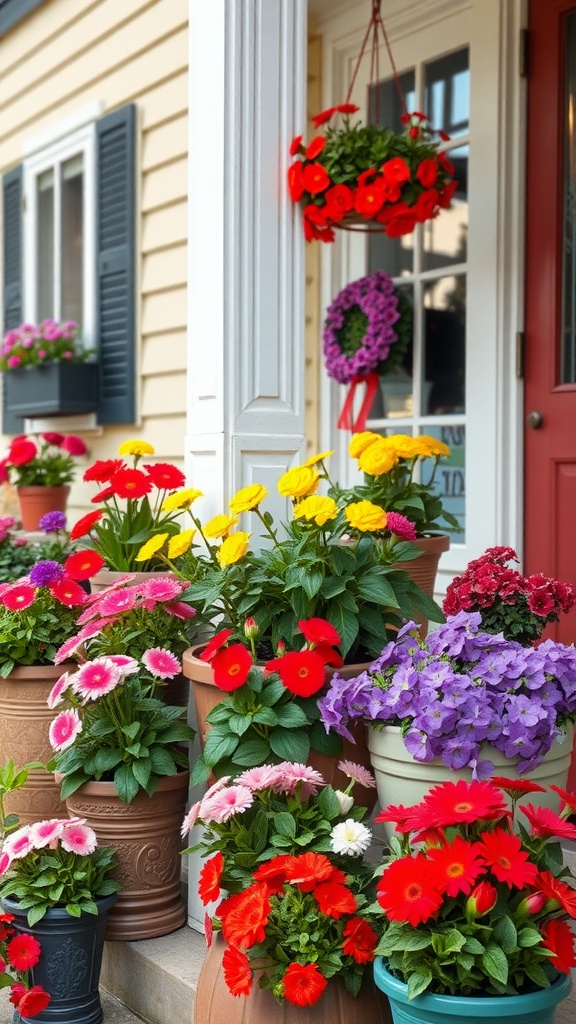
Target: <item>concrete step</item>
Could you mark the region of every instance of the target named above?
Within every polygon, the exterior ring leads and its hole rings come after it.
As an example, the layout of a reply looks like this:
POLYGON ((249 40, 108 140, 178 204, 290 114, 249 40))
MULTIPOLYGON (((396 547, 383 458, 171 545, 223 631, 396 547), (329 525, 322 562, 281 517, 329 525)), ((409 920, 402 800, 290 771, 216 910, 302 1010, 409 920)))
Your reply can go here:
MULTIPOLYGON (((109 993, 102 989, 101 992, 101 999, 105 1024, 142 1024, 142 1018, 133 1013, 129 1008, 109 993)), ((13 1006, 9 1002, 9 989, 5 988, 0 991, 0 1020, 7 1022, 11 1021, 14 1010, 13 1006)))

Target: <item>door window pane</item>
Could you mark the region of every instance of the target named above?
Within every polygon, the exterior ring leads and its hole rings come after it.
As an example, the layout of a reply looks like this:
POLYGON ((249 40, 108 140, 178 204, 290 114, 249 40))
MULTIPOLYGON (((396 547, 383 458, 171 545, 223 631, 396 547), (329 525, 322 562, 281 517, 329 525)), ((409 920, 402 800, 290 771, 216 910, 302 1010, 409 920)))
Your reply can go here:
POLYGON ((83 324, 83 286, 84 240, 83 228, 84 186, 83 158, 81 154, 63 163, 61 167, 61 233, 62 245, 61 268, 61 318, 83 324))
POLYGON ((37 211, 38 215, 37 226, 37 294, 36 299, 37 319, 53 318, 55 314, 54 305, 54 171, 50 169, 37 176, 37 211))
MULTIPOLYGON (((462 529, 465 525, 465 493, 466 477, 465 454, 465 425, 454 425, 433 427, 425 431, 430 435, 438 438, 450 447, 451 452, 450 456, 439 461, 434 474, 432 491, 441 497, 443 506, 446 511, 456 517, 462 529)), ((427 483, 431 479, 432 469, 432 460, 423 460, 422 471, 422 482, 427 483)), ((457 543, 465 543, 465 532, 453 534, 457 543)), ((450 532, 447 527, 445 532, 450 532)))
POLYGON ((443 277, 426 283, 424 289, 424 387, 426 391, 426 407, 424 411, 428 415, 460 414, 465 412, 465 361, 466 279, 464 275, 443 277))
POLYGON ((567 17, 565 62, 566 66, 564 130, 565 137, 564 146, 564 230, 563 253, 563 301, 560 364, 560 383, 576 383, 576 123, 576 15, 572 14, 567 17))
POLYGON ((469 103, 470 81, 468 48, 455 52, 425 65, 425 102, 424 111, 429 118, 431 126, 435 129, 443 131, 452 137, 469 133, 469 103))
POLYGON ((467 186, 469 150, 467 145, 449 152, 447 156, 454 165, 458 187, 452 199, 451 208, 442 210, 437 218, 425 222, 422 227, 423 245, 423 264, 425 270, 435 270, 454 264, 464 263, 467 259, 467 242, 469 215, 467 186))

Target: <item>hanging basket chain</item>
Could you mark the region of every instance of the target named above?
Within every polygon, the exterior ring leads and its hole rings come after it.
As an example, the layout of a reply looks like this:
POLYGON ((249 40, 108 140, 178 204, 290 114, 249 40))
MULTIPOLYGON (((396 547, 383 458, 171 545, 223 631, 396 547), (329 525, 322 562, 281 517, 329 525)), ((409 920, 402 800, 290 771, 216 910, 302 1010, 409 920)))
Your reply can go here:
MULTIPOLYGON (((362 60, 365 54, 370 36, 372 36, 370 70, 370 83, 378 87, 379 77, 379 34, 381 33, 393 73, 393 77, 399 98, 402 117, 407 117, 407 110, 400 80, 381 12, 382 0, 372 0, 372 11, 370 20, 362 42, 358 57, 352 74, 345 103, 349 103, 362 60)), ((379 119, 379 91, 376 87, 376 98, 375 113, 376 123, 379 119)))

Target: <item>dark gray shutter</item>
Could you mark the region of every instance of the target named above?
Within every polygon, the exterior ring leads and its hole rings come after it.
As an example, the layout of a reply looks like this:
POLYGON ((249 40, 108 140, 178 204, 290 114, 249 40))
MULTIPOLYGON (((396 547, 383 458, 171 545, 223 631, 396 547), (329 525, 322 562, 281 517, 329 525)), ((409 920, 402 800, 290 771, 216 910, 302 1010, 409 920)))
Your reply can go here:
MULTIPOLYGON (((4 332, 19 325, 23 320, 22 302, 23 298, 22 291, 22 164, 3 175, 3 221, 4 227, 3 250, 3 318, 4 332)), ((2 418, 2 433, 7 434, 17 434, 22 432, 23 422, 22 418, 14 416, 7 411, 5 401, 3 401, 2 418)))
POLYGON ((135 419, 135 163, 135 139, 136 107, 129 105, 102 118, 97 124, 97 198, 96 221, 97 243, 96 264, 96 332, 100 378, 99 422, 103 424, 133 423, 135 419))

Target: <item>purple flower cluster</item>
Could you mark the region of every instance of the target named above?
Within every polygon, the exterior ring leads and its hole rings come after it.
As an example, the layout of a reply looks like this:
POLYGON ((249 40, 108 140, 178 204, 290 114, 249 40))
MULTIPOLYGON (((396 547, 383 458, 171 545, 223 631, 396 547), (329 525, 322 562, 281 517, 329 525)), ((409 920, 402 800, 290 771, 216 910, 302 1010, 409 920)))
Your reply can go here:
POLYGON ((39 526, 42 531, 46 533, 55 532, 65 529, 67 520, 65 515, 62 511, 54 510, 43 515, 39 522, 39 526))
POLYGON ((30 572, 29 578, 32 585, 40 587, 49 586, 54 583, 63 578, 65 574, 63 568, 58 562, 50 560, 45 560, 36 563, 30 572))
POLYGON ((393 326, 400 317, 397 294, 391 277, 385 271, 376 271, 349 284, 339 293, 328 308, 323 333, 323 348, 327 374, 341 383, 349 383, 353 377, 374 371, 380 363, 388 358, 391 346, 398 340, 398 335, 393 326), (359 307, 367 319, 366 331, 358 348, 351 353, 343 350, 340 334, 346 322, 346 314, 354 307, 359 307))
POLYGON ((530 772, 539 765, 557 737, 562 737, 566 722, 576 720, 576 648, 547 640, 534 649, 504 638, 502 634, 480 633, 481 613, 460 612, 420 642, 413 623, 408 623, 368 669, 352 681, 335 676, 319 705, 324 726, 352 740, 348 725, 356 719, 401 727, 405 746, 416 760, 426 762, 438 757, 454 771, 469 765, 475 778, 482 779, 493 773, 493 763, 481 757, 483 744, 488 743, 516 762, 518 773, 530 772))

